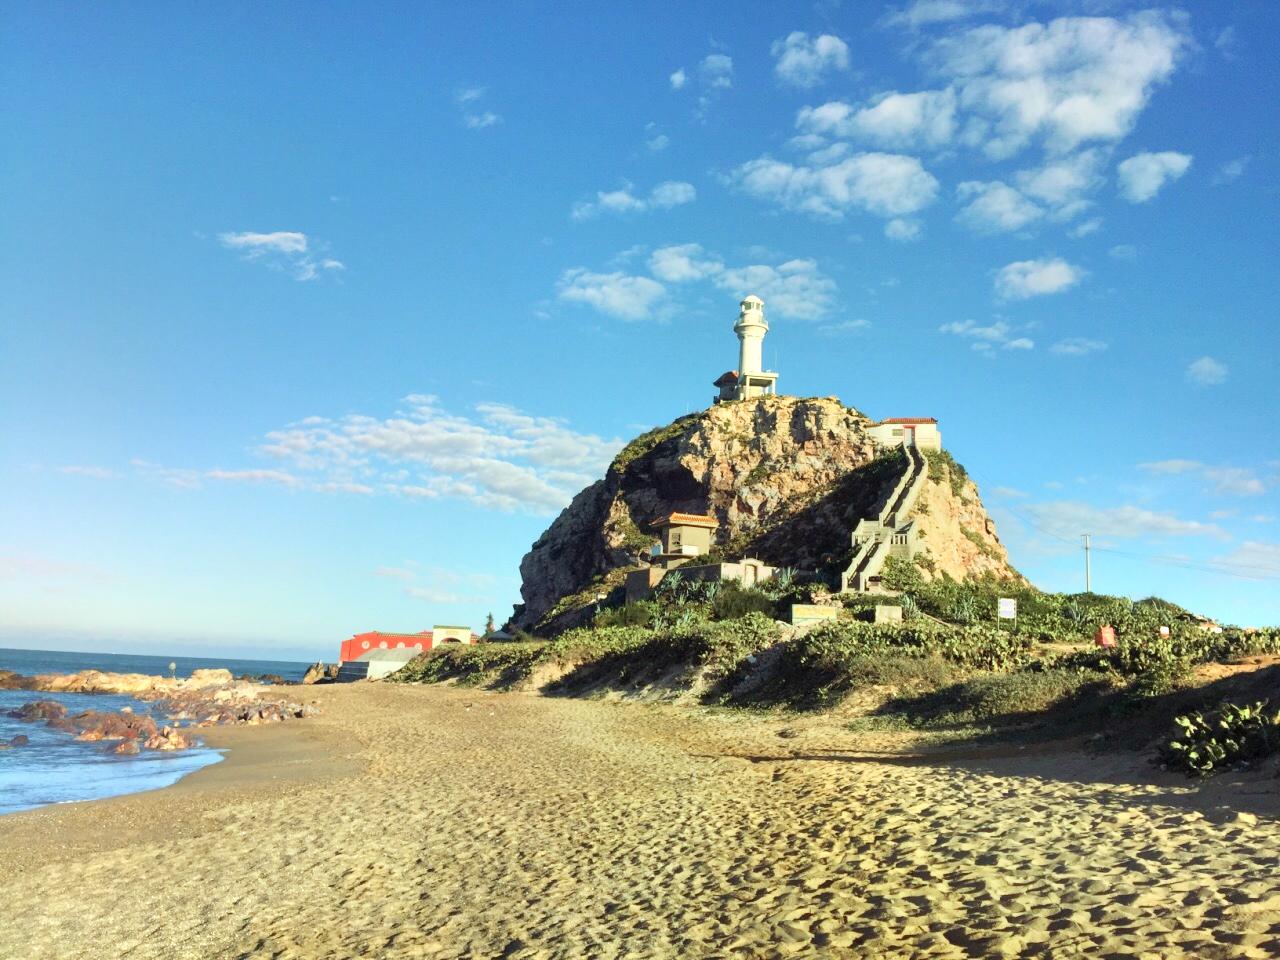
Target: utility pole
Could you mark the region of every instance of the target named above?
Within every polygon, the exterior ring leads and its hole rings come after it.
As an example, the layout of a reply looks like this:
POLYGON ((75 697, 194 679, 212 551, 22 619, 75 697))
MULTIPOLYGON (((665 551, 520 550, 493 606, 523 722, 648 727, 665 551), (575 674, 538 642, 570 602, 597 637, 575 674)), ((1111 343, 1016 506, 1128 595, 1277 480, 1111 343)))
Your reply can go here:
POLYGON ((1082 534, 1084 548, 1085 570, 1085 593, 1091 593, 1090 541, 1090 534, 1082 534))

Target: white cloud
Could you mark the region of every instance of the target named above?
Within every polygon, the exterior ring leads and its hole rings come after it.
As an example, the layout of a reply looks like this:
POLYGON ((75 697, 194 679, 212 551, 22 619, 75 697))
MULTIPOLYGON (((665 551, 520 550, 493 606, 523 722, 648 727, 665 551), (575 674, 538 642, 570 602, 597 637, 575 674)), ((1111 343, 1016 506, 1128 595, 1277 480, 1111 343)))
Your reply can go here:
POLYGON ((1131 260, 1137 257, 1138 251, 1136 246, 1129 244, 1119 244, 1108 249, 1108 254, 1111 258, 1119 260, 1131 260))
POLYGON ((971 348, 981 353, 992 355, 997 347, 1006 350, 1030 350, 1034 348, 1034 341, 1026 337, 1013 337, 1014 329, 1007 321, 997 320, 989 325, 983 326, 972 320, 945 323, 938 328, 940 332, 956 335, 971 340, 971 348))
POLYGON ((957 195, 960 199, 969 201, 955 219, 969 228, 982 233, 1009 232, 1019 230, 1041 219, 1045 211, 1017 190, 1000 181, 987 182, 968 181, 958 184, 957 195))
POLYGON ((921 226, 918 221, 900 218, 896 218, 887 222, 885 226, 885 236, 890 239, 901 242, 913 241, 919 238, 921 234, 921 226))
POLYGON ((650 272, 660 280, 673 283, 678 283, 703 279, 721 273, 724 269, 724 264, 712 257, 707 256, 700 244, 685 244, 659 248, 652 253, 649 260, 650 272))
POLYGON ((447 413, 435 397, 416 395, 405 398, 406 410, 384 420, 355 414, 336 420, 318 417, 268 434, 260 452, 290 464, 295 470, 314 475, 317 484, 359 482, 385 493, 416 499, 461 499, 489 509, 546 513, 561 509, 577 491, 599 477, 622 442, 574 432, 560 420, 529 415, 504 404, 478 404, 472 417, 447 413))
POLYGON ((1079 224, 1068 231, 1068 235, 1074 238, 1081 238, 1097 232, 1102 227, 1102 220, 1099 218, 1094 218, 1079 224))
POLYGON ((485 129, 496 125, 502 121, 502 117, 490 110, 481 110, 479 104, 487 95, 487 87, 481 86, 460 87, 454 94, 454 101, 459 109, 463 124, 466 128, 476 130, 485 129))
POLYGON ((82 476, 102 480, 119 478, 119 473, 112 469, 99 466, 87 465, 68 465, 58 467, 57 471, 64 474, 82 476))
POLYGON ((659 134, 647 140, 646 141, 646 147, 653 152, 659 152, 665 149, 669 145, 670 141, 668 136, 664 134, 659 134))
POLYGON ((1021 261, 1008 264, 997 272, 994 285, 997 295, 1006 300, 1016 300, 1062 292, 1076 285, 1084 275, 1082 270, 1060 258, 1021 261))
POLYGON ((563 273, 557 285, 557 296, 564 301, 585 303, 603 313, 625 320, 649 319, 667 291, 661 284, 647 277, 629 275, 619 272, 604 274, 591 272, 583 268, 572 268, 563 273))
POLYGON ((1218 168, 1211 181, 1212 185, 1219 186, 1233 182, 1243 176, 1252 158, 1247 155, 1223 163, 1218 168))
POLYGON ((1204 356, 1190 363, 1185 373, 1190 382, 1203 386, 1208 386, 1221 384, 1227 379, 1228 367, 1223 363, 1209 356, 1204 356))
POLYGON ((824 324, 818 327, 819 333, 828 336, 835 336, 863 331, 871 327, 871 322, 865 319, 856 319, 834 323, 824 324))
POLYGON ((887 25, 907 27, 913 29, 935 24, 950 22, 971 17, 975 15, 1000 9, 1002 5, 1000 0, 915 0, 903 8, 888 15, 884 21, 887 25))
POLYGON ((345 493, 361 495, 371 495, 376 492, 373 487, 365 484, 348 481, 326 481, 314 483, 311 488, 317 492, 328 493, 345 493))
POLYGON ((234 482, 263 483, 275 484, 288 487, 295 488, 302 485, 299 479, 286 471, 274 469, 212 469, 204 472, 203 477, 213 480, 234 482))
POLYGON ((1236 49, 1238 45, 1237 31, 1233 25, 1228 25, 1221 30, 1214 40, 1214 46, 1225 59, 1233 61, 1236 57, 1236 49))
POLYGON ((700 78, 704 84, 713 89, 724 89, 732 86, 733 62, 731 56, 716 53, 706 56, 699 65, 698 70, 700 78))
POLYGON ((653 187, 647 196, 636 196, 629 184, 618 190, 597 192, 595 201, 580 201, 571 208, 571 217, 576 220, 590 219, 602 213, 640 213, 660 209, 666 209, 693 202, 696 198, 696 190, 692 184, 680 181, 665 181, 653 187))
POLYGON ((199 471, 191 469, 166 467, 143 459, 135 458, 129 462, 139 474, 148 479, 154 479, 171 486, 187 489, 199 489, 201 485, 201 476, 199 471))
POLYGON ((280 231, 265 233, 246 231, 236 232, 221 232, 217 238, 225 248, 239 252, 247 260, 260 262, 275 270, 290 272, 297 281, 311 281, 326 272, 345 270, 344 264, 335 258, 319 255, 306 234, 294 231, 280 231))
POLYGON ((874 97, 869 105, 857 108, 843 101, 832 101, 817 107, 804 107, 797 113, 796 126, 804 134, 833 136, 864 141, 885 148, 936 148, 948 144, 954 136, 956 127, 956 96, 954 90, 948 89, 910 93, 887 92, 874 97))
POLYGON ((807 33, 796 31, 772 43, 771 52, 775 60, 774 72, 780 81, 792 86, 806 89, 819 85, 829 72, 849 70, 849 52, 847 44, 841 38, 828 34, 820 35, 811 39, 807 33))
POLYGON ((696 198, 696 191, 692 184, 680 181, 665 181, 655 186, 651 191, 649 201, 651 207, 664 209, 693 202, 696 198))
POLYGON ((738 297, 752 293, 764 299, 769 314, 788 319, 808 320, 819 319, 831 310, 837 290, 837 284, 819 269, 815 260, 793 259, 777 265, 753 264, 728 268, 720 258, 707 253, 700 244, 682 244, 657 249, 650 256, 649 267, 655 277, 670 283, 708 281, 738 297))
POLYGON ((1200 461, 1189 459, 1168 459, 1166 460, 1142 463, 1138 465, 1140 469, 1153 473, 1165 475, 1176 475, 1199 471, 1204 466, 1200 461))
POLYGON ((1156 87, 1169 79, 1191 40, 1184 15, 1145 10, 1120 19, 1100 17, 1062 17, 1047 24, 1031 23, 1011 28, 985 24, 937 40, 926 56, 936 71, 957 86, 961 108, 968 114, 962 138, 995 158, 1009 157, 1037 139, 1053 153, 1065 153, 1086 142, 1114 142, 1129 134, 1156 87))
POLYGON ((219 239, 226 247, 254 254, 270 252, 289 255, 305 253, 308 248, 308 240, 304 233, 290 231, 278 231, 270 233, 244 232, 225 232, 219 235, 219 239))
POLYGON ((764 156, 743 164, 732 173, 730 181, 748 195, 775 202, 786 208, 830 220, 840 220, 849 210, 861 210, 887 218, 900 217, 915 213, 934 201, 939 182, 925 170, 917 158, 898 154, 860 153, 828 166, 798 166, 764 156))
POLYGON ((1007 499, 1024 499, 1030 496, 1028 493, 1019 489, 1005 486, 997 486, 991 491, 994 496, 1001 497, 1007 499))
POLYGON ((1194 475, 1206 481, 1214 493, 1235 496, 1249 496, 1260 495, 1266 491, 1266 483, 1250 468, 1227 466, 1212 466, 1193 459, 1176 458, 1139 464, 1139 469, 1153 474, 1170 476, 1183 475, 1194 475))
POLYGON ((501 116, 491 111, 486 111, 476 114, 467 114, 464 118, 464 125, 470 129, 484 129, 495 125, 501 122, 501 116))
POLYGON ((1261 580, 1280 579, 1280 544, 1270 543, 1250 540, 1242 542, 1235 550, 1214 560, 1213 564, 1224 571, 1237 576, 1261 580))
POLYGON ((201 470, 197 469, 168 467, 141 459, 132 459, 131 464, 140 476, 184 489, 201 489, 206 481, 234 482, 256 484, 271 484, 298 490, 306 485, 303 480, 285 470, 266 468, 249 468, 231 469, 217 468, 201 470))
POLYGON ((832 307, 837 289, 835 282, 820 271, 814 260, 795 259, 783 263, 775 267, 761 264, 726 269, 714 278, 716 285, 739 296, 752 292, 764 300, 770 313, 786 318, 804 320, 818 319, 826 315, 832 307))
POLYGON ((1107 342, 1080 337, 1074 337, 1061 340, 1053 344, 1050 348, 1051 352, 1061 355, 1074 357, 1083 356, 1106 350, 1108 346, 1107 342))
POLYGON ((1074 538, 1086 532, 1096 536, 1128 539, 1158 537, 1207 536, 1225 540, 1230 538, 1227 532, 1216 524, 1181 519, 1171 514, 1157 512, 1131 505, 1109 508, 1100 508, 1078 502, 1066 501, 1053 501, 1035 504, 1024 504, 1022 509, 1034 516, 1041 527, 1057 537, 1074 538))
POLYGON ((1117 172, 1119 191, 1123 198, 1134 203, 1146 202, 1152 199, 1164 185, 1183 176, 1192 163, 1192 156, 1171 151, 1141 153, 1127 159, 1118 165, 1117 172))
POLYGON ((1215 492, 1226 495, 1247 496, 1259 495, 1265 492, 1267 486, 1251 469, 1237 467, 1204 467, 1203 477, 1212 484, 1215 492))
POLYGON ((1016 175, 1017 185, 1022 192, 1049 207, 1055 220, 1067 220, 1077 215, 1090 205, 1085 195, 1095 190, 1104 182, 1099 170, 1104 160, 1102 151, 1094 149, 1081 151, 1069 156, 1049 160, 1039 167, 1019 171, 1016 175))
POLYGON ((683 89, 687 82, 687 75, 685 70, 682 68, 673 72, 669 77, 669 82, 672 90, 677 90, 683 89))

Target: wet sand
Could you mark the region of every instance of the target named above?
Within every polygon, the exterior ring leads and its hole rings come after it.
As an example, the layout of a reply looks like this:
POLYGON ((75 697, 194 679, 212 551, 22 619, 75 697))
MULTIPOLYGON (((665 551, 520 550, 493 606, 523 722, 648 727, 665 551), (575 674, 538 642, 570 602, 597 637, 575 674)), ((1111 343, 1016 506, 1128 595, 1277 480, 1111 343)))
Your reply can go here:
POLYGON ((962 757, 875 750, 894 743, 845 732, 831 720, 769 722, 737 714, 428 687, 360 684, 307 689, 326 712, 314 719, 272 727, 209 730, 211 745, 232 747, 229 759, 161 791, 0 817, 0 957, 60 958, 579 957, 1272 957, 1280 955, 1280 840, 1275 779, 1222 780, 1206 788, 1144 770, 1133 757, 1087 758, 1076 749, 995 751, 962 757))

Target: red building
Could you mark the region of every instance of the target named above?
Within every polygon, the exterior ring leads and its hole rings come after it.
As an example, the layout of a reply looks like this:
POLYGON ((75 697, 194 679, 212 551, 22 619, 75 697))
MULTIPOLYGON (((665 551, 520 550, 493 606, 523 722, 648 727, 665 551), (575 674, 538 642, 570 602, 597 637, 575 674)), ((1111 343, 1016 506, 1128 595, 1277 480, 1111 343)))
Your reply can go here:
POLYGON ((437 626, 433 629, 416 633, 400 633, 372 631, 355 635, 340 645, 340 662, 346 662, 365 660, 378 656, 379 652, 396 650, 420 653, 444 643, 475 643, 478 639, 469 627, 437 626))

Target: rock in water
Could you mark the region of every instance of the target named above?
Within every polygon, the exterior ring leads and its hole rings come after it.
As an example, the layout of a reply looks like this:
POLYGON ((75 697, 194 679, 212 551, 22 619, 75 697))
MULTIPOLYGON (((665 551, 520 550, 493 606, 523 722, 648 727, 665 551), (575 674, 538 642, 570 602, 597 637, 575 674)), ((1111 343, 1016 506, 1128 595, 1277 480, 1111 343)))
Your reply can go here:
MULTIPOLYGON (((599 592, 609 593, 622 585, 626 570, 640 566, 657 537, 649 526, 655 518, 672 511, 714 515, 720 524, 714 535, 718 551, 731 560, 750 555, 770 564, 837 574, 851 553, 850 534, 860 518, 874 514, 902 471, 865 432, 873 421, 835 399, 776 396, 716 405, 635 438, 618 454, 602 479, 581 491, 534 544, 521 563, 523 603, 516 607, 512 627, 550 635, 589 618, 599 592)), ((973 483, 948 456, 930 455, 930 479, 913 513, 928 559, 921 573, 926 577, 944 574, 960 580, 986 575, 1022 579, 1011 566, 973 483)))
POLYGON ((15 710, 9 711, 9 716, 25 721, 46 720, 53 720, 64 718, 67 714, 67 708, 59 702, 50 700, 35 700, 27 703, 15 710))

